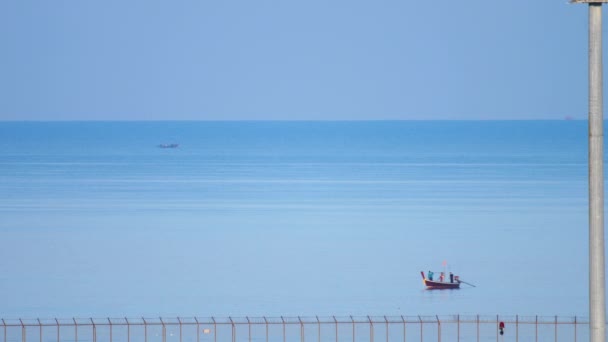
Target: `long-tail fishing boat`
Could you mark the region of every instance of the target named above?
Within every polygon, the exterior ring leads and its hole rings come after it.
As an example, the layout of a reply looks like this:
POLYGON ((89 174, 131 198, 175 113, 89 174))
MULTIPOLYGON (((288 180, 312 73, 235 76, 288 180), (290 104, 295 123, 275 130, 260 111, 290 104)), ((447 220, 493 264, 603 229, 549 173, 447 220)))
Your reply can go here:
POLYGON ((165 148, 163 149, 170 148, 178 148, 179 146, 180 145, 175 143, 171 143, 169 144, 159 144, 158 147, 161 148, 165 148))
POLYGON ((437 281, 431 280, 426 278, 425 274, 421 270, 421 274, 423 281, 424 285, 429 289, 458 289, 460 288, 460 284, 461 282, 458 276, 454 276, 451 280, 446 282, 444 281, 437 281))

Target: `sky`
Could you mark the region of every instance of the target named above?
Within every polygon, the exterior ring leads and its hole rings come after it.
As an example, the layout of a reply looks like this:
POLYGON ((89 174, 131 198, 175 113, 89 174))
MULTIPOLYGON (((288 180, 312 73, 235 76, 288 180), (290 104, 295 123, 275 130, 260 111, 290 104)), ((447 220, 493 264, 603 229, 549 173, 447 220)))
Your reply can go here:
POLYGON ((4 0, 0 2, 0 120, 405 120, 586 119, 587 110, 587 5, 573 5, 564 0, 491 1, 473 0, 281 0, 87 0, 4 0))

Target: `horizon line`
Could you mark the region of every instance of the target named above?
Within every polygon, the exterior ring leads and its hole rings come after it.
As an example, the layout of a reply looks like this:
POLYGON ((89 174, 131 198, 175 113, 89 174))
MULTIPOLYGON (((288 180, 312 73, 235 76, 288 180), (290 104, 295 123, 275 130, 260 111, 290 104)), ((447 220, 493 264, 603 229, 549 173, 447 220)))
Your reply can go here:
POLYGON ((570 118, 552 119, 547 118, 543 119, 455 119, 52 119, 48 120, 36 119, 0 119, 0 123, 14 123, 19 122, 23 123, 30 122, 55 122, 59 123, 76 122, 123 122, 127 123, 132 122, 295 122, 384 122, 409 122, 448 121, 452 122, 463 121, 485 121, 489 122, 520 121, 588 121, 588 118, 570 118))

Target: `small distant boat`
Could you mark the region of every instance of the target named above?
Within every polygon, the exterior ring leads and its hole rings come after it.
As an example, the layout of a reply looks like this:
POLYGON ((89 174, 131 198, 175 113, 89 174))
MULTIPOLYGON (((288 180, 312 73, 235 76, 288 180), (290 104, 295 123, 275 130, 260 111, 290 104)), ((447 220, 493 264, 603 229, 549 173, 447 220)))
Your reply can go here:
POLYGON ((446 282, 436 281, 430 280, 426 278, 424 272, 421 271, 421 275, 423 280, 424 285, 429 289, 458 289, 460 288, 460 284, 461 282, 458 276, 454 276, 454 282, 446 282))
POLYGON ((161 144, 157 146, 160 148, 178 148, 179 146, 179 144, 173 143, 169 144, 161 144))

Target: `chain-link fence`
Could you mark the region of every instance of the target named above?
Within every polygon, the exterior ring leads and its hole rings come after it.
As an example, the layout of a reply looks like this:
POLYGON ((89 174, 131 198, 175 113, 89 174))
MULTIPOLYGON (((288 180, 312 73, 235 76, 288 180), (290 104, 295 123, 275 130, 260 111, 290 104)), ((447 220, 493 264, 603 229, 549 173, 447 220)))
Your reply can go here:
POLYGON ((266 317, 154 318, 136 318, 2 319, 3 342, 284 342, 350 342, 467 341, 479 342, 530 341, 583 341, 589 339, 589 321, 586 317, 540 316, 520 316, 454 315, 450 316, 416 316, 284 317, 266 317))

